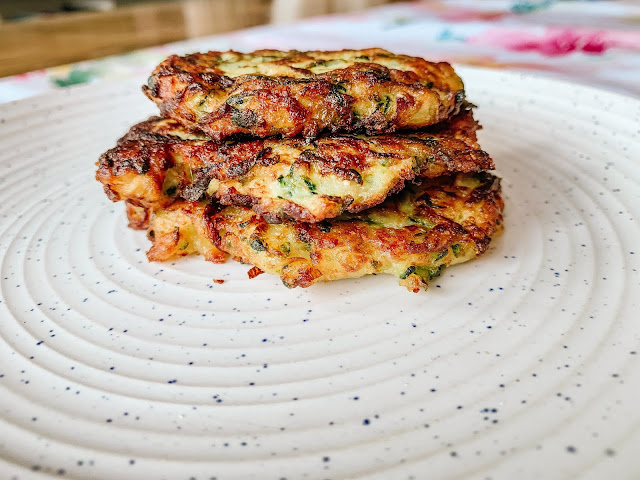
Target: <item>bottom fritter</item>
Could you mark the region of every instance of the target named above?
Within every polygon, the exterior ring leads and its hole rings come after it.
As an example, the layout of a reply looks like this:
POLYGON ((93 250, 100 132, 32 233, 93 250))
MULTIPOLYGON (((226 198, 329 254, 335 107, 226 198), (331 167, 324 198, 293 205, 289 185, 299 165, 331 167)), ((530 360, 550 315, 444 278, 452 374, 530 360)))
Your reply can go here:
POLYGON ((152 213, 149 220, 148 235, 154 244, 148 253, 149 260, 162 261, 191 253, 202 253, 209 261, 223 261, 225 251, 241 262, 255 265, 249 276, 254 276, 262 271, 279 275, 287 287, 307 287, 317 282, 359 277, 370 274, 387 273, 400 278, 400 284, 415 292, 423 288, 447 266, 464 262, 476 257, 486 250, 492 237, 501 232, 503 202, 500 193, 500 179, 487 173, 472 173, 440 177, 423 181, 422 185, 412 185, 375 207, 356 214, 350 214, 313 224, 292 222, 269 224, 252 210, 244 207, 190 202, 177 202, 168 208, 152 213))

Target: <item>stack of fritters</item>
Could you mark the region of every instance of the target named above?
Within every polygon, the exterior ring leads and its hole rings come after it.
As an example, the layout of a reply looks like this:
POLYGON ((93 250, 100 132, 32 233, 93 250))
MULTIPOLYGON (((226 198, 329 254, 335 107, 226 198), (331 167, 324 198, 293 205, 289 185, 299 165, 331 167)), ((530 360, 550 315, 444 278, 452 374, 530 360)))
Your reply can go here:
POLYGON ((164 261, 192 253, 203 254, 208 261, 223 262, 229 256, 254 265, 249 274, 277 273, 287 287, 307 287, 313 283, 385 272, 396 275, 407 288, 416 292, 449 265, 469 260, 485 251, 493 235, 500 231, 503 205, 498 178, 485 171, 495 168, 491 159, 476 143, 477 124, 464 97, 463 84, 450 65, 391 53, 378 48, 358 51, 308 52, 263 50, 251 53, 221 52, 169 57, 154 70, 143 92, 159 106, 162 115, 136 125, 99 159, 97 177, 111 201, 125 200, 130 228, 146 229, 153 244, 147 255, 151 261, 164 261))

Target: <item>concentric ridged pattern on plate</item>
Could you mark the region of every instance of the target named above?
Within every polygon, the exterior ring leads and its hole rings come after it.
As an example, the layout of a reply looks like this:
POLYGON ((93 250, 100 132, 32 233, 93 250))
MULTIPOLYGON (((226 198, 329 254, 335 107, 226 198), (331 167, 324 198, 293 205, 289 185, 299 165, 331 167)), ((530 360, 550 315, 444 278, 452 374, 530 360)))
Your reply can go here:
POLYGON ((409 294, 387 275, 287 291, 274 276, 262 275, 250 282, 240 264, 212 265, 194 257, 169 264, 147 263, 145 233, 127 230, 122 205, 108 202, 94 178, 94 160, 130 126, 154 111, 138 89, 142 80, 73 89, 3 107, 1 116, 0 213, 0 477, 11 478, 227 479, 420 478, 639 478, 640 324, 638 318, 640 238, 639 217, 640 102, 587 88, 506 73, 461 68, 470 99, 479 105, 482 146, 493 154, 503 181, 507 206, 505 232, 482 259, 449 269, 427 293, 409 294))

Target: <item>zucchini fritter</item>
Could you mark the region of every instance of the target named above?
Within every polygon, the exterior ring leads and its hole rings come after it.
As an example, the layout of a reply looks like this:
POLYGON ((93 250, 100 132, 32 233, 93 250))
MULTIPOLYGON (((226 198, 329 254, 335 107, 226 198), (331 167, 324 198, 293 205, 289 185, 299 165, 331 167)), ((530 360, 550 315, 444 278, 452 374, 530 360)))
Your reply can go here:
POLYGON ((274 138, 235 142, 230 141, 216 142, 169 119, 152 118, 135 126, 111 149, 100 157, 97 179, 102 182, 109 198, 152 209, 164 208, 180 197, 193 202, 212 195, 222 204, 236 204, 252 208, 273 224, 288 218, 306 222, 316 222, 335 217, 344 212, 357 212, 378 204, 416 177, 430 177, 457 172, 479 171, 493 168, 493 163, 488 154, 480 149, 476 140, 477 125, 469 108, 465 108, 450 120, 423 130, 408 133, 374 136, 336 134, 324 135, 312 141, 274 138))
POLYGON ((224 208, 213 205, 208 208, 209 233, 213 243, 237 259, 254 265, 266 272, 278 274, 287 287, 307 287, 317 282, 364 276, 368 274, 389 273, 400 278, 400 284, 415 292, 427 287, 430 280, 440 275, 443 267, 472 259, 485 251, 493 235, 501 229, 503 204, 500 194, 499 178, 486 173, 439 177, 426 180, 419 186, 409 186, 398 195, 388 198, 383 204, 357 214, 347 214, 337 218, 314 224, 290 222, 275 225, 269 224, 249 209, 234 206, 224 208))
MULTIPOLYGON (((383 204, 358 214, 349 214, 314 224, 291 222, 268 224, 252 210, 237 206, 222 206, 213 202, 205 208, 204 203, 192 203, 181 201, 152 215, 149 236, 154 243, 149 253, 150 260, 165 260, 190 252, 207 254, 214 244, 238 260, 256 265, 251 271, 253 276, 263 271, 279 275, 287 287, 307 287, 317 282, 359 277, 369 274, 388 273, 398 277, 402 285, 415 292, 427 287, 430 280, 440 275, 444 267, 472 259, 485 251, 492 237, 501 231, 503 205, 498 178, 485 172, 441 177, 426 180, 420 185, 413 185, 386 200, 383 204), (190 227, 184 218, 194 220, 203 213, 211 243, 190 240, 185 250, 180 250, 180 241, 190 227)), ((203 228, 200 224, 195 231, 202 236, 203 228)))
POLYGON ((418 128, 441 122, 456 112, 464 99, 464 84, 448 63, 432 63, 421 58, 393 54, 385 50, 374 48, 365 50, 315 51, 310 52, 266 50, 244 53, 234 51, 199 53, 182 56, 171 55, 155 69, 142 91, 159 106, 163 116, 173 117, 186 125, 194 125, 217 141, 238 133, 247 133, 262 137, 276 135, 314 137, 324 130, 350 132, 362 130, 368 134, 389 133, 401 128, 418 128))

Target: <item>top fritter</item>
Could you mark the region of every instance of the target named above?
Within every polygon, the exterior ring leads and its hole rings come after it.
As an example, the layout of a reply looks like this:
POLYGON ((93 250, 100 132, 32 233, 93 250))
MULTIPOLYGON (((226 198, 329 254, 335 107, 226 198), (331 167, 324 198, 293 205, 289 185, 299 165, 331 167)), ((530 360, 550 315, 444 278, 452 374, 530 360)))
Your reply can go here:
POLYGON ((186 125, 195 125, 216 141, 238 133, 265 137, 274 135, 315 137, 322 131, 343 132, 364 131, 368 134, 389 133, 402 128, 418 128, 441 122, 457 112, 464 99, 463 83, 448 63, 432 63, 420 58, 394 54, 382 49, 346 50, 333 52, 315 51, 310 52, 263 50, 251 53, 221 52, 198 53, 184 56, 170 56, 155 69, 143 90, 160 108, 163 115, 175 118, 186 125))

